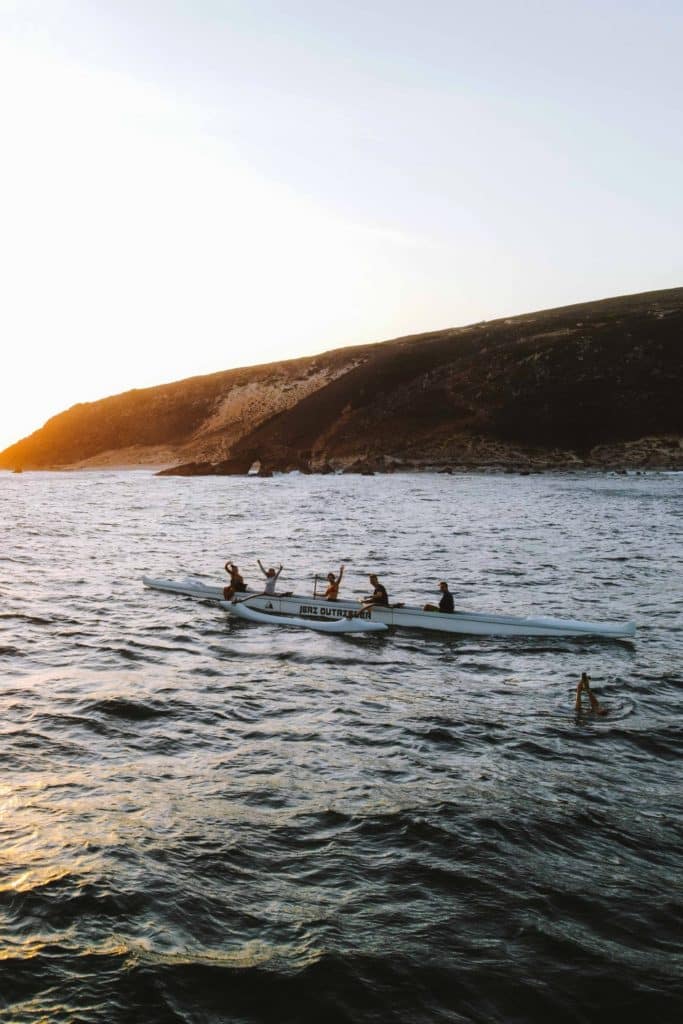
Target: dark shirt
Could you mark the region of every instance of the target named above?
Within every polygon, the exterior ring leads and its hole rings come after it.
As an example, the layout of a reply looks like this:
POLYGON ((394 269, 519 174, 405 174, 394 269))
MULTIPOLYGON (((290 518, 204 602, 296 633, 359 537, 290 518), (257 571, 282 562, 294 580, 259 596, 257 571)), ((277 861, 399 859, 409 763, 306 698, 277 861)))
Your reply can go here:
POLYGON ((388 597, 386 589, 381 583, 377 583, 374 588, 372 599, 372 604, 382 606, 388 606, 388 597))
POLYGON ((439 603, 439 610, 443 613, 454 613, 454 604, 453 595, 448 591, 443 593, 439 603))

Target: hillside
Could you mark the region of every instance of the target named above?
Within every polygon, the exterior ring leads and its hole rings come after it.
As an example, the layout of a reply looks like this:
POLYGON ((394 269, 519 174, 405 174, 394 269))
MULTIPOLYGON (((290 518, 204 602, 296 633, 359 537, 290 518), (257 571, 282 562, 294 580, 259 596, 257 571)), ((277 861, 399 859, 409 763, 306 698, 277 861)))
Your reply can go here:
POLYGON ((683 466, 682 340, 683 336, 683 287, 599 301, 325 353, 317 356, 203 376, 78 405, 50 419, 42 429, 0 453, 0 467, 32 469, 133 464, 167 465, 182 473, 246 472, 257 459, 265 470, 351 468, 365 470, 406 466, 537 466, 544 465, 683 466))

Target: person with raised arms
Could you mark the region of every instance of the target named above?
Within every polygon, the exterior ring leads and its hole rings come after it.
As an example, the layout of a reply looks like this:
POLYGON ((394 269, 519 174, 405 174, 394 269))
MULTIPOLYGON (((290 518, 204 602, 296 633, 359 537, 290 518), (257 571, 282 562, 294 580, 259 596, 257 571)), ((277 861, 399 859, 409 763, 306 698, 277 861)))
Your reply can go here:
POLYGON ((277 571, 271 566, 267 571, 259 559, 257 559, 258 564, 261 571, 266 578, 266 581, 264 587, 264 593, 270 596, 274 595, 277 581, 284 566, 280 565, 277 571))
POLYGON ((246 592, 247 588, 246 584, 240 573, 237 565, 229 561, 225 563, 225 569, 228 573, 230 577, 230 584, 223 589, 224 600, 232 600, 236 593, 242 592, 246 592))
POLYGON ((338 593, 344 571, 345 565, 341 564, 338 576, 335 577, 334 572, 329 572, 327 575, 327 587, 323 596, 325 600, 332 601, 336 601, 338 597, 338 593))

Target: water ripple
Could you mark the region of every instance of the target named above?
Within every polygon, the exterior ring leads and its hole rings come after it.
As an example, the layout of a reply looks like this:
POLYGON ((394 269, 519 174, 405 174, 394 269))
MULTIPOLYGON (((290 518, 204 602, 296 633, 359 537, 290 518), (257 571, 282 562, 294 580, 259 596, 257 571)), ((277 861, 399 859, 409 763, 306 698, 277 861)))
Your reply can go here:
POLYGON ((682 539, 681 477, 424 476, 170 480, 143 473, 25 474, 18 479, 0 473, 0 530, 4 549, 0 618, 2 777, 0 781, 0 1021, 17 1022, 341 1022, 587 1022, 618 1013, 621 1021, 677 1022, 681 1003, 680 942, 683 827, 680 816, 682 539), (639 621, 635 643, 422 636, 336 637, 232 623, 217 605, 143 590, 141 574, 220 581, 228 557, 256 581, 256 560, 285 564, 284 586, 310 592, 314 576, 346 564, 346 593, 365 592, 368 571, 378 571, 393 597, 412 603, 432 599, 435 582, 446 577, 463 608, 639 621), (600 718, 574 710, 575 685, 586 670, 609 714, 600 718))

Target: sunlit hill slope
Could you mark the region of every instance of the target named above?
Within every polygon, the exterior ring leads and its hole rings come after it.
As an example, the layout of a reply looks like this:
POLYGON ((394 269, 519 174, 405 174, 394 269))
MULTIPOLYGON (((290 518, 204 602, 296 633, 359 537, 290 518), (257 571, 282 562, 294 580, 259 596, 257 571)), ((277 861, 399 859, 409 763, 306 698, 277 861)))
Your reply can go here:
POLYGON ((31 469, 133 465, 163 465, 183 474, 245 472, 257 461, 264 471, 293 469, 320 471, 343 468, 361 471, 432 466, 438 468, 495 466, 515 468, 570 465, 683 467, 683 412, 682 389, 683 287, 599 301, 325 353, 318 356, 212 374, 80 404, 52 418, 41 429, 0 453, 0 467, 31 469))

